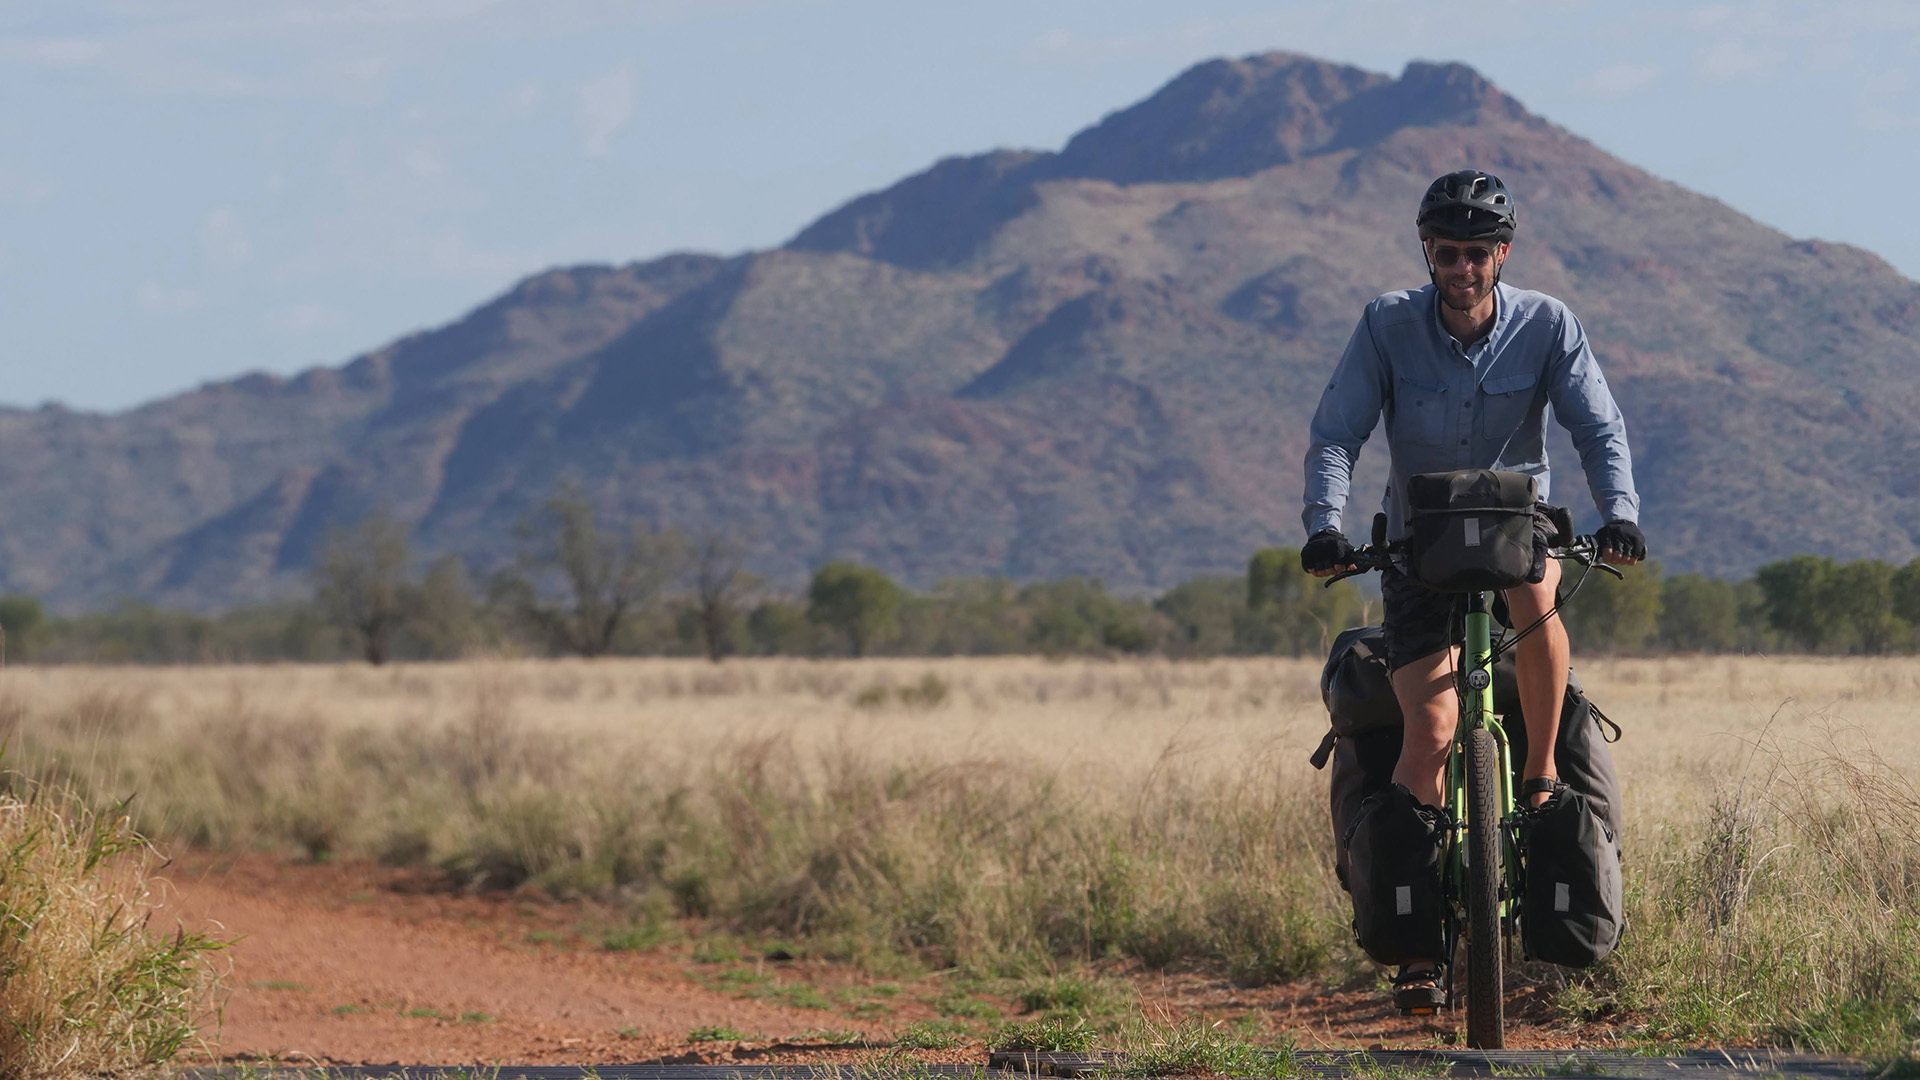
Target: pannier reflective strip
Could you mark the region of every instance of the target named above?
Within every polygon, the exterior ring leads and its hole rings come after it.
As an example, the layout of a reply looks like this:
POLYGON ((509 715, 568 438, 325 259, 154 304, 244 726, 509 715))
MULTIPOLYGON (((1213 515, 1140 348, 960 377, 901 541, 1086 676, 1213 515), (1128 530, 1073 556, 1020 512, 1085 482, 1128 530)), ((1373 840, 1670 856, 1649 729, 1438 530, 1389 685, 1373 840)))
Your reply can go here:
POLYGON ((1480 545, 1480 526, 1478 517, 1463 518, 1464 524, 1465 546, 1476 547, 1480 545))
POLYGON ((1570 910, 1570 884, 1565 882, 1556 882, 1555 889, 1554 911, 1565 912, 1570 910))
POLYGON ((1412 914, 1412 904, 1411 887, 1403 885, 1396 888, 1396 914, 1405 916, 1412 914))

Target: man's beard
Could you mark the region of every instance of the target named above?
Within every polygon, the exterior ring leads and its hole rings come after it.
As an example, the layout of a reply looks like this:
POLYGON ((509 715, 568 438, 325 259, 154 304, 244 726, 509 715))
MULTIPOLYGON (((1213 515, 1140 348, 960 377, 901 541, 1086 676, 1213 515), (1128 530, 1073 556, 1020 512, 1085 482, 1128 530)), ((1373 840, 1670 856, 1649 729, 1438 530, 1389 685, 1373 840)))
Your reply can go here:
POLYGON ((1437 272, 1429 272, 1436 290, 1445 304, 1456 311, 1469 312, 1484 301, 1491 293, 1497 279, 1490 279, 1466 297, 1461 297, 1443 283, 1437 272))

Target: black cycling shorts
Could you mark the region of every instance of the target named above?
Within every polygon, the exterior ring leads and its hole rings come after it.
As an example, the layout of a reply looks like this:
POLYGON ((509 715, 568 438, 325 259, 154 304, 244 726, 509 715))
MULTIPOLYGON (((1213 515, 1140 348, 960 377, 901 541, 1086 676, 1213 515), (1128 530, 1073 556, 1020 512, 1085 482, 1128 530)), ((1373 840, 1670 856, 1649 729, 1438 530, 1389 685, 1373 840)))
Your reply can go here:
MULTIPOLYGON (((1437 592, 1424 587, 1396 568, 1388 566, 1381 571, 1383 610, 1382 625, 1389 672, 1448 648, 1451 644, 1452 616, 1464 594, 1437 592)), ((1556 538, 1558 530, 1547 509, 1541 506, 1535 512, 1536 578, 1544 570, 1545 552, 1556 538)))

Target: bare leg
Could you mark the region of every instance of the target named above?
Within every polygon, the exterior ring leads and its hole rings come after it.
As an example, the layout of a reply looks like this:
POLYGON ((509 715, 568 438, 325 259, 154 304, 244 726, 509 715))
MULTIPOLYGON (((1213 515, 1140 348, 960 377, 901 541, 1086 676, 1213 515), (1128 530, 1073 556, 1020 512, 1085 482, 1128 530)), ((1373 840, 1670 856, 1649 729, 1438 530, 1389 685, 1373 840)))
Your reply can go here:
MULTIPOLYGON (((1518 643, 1516 668, 1521 709, 1525 717, 1528 748, 1522 779, 1557 778, 1554 754, 1570 664, 1570 647, 1564 626, 1557 613, 1518 643)), ((1554 606, 1555 591, 1561 575, 1557 561, 1548 560, 1546 578, 1539 584, 1518 586, 1504 592, 1516 630, 1525 630, 1554 606)), ((1546 801, 1545 793, 1534 795, 1532 805, 1546 801)))
POLYGON ((1445 648, 1393 671, 1391 680, 1404 717, 1403 746, 1392 779, 1408 788, 1415 798, 1431 806, 1442 806, 1441 790, 1444 770, 1458 716, 1457 696, 1453 685, 1456 651, 1445 648))

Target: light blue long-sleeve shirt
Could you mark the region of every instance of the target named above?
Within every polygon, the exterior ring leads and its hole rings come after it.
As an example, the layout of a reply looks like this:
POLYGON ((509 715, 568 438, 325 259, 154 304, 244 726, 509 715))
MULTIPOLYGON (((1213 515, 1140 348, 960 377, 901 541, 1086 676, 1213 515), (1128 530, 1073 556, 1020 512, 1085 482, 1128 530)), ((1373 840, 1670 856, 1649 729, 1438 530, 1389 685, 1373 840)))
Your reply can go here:
POLYGON ((1311 425, 1303 515, 1308 536, 1327 528, 1340 528, 1359 451, 1383 415, 1392 467, 1384 504, 1391 539, 1404 537, 1406 480, 1414 474, 1462 469, 1502 469, 1536 476, 1542 500, 1548 498, 1549 474, 1544 440, 1547 405, 1572 438, 1597 507, 1606 521, 1638 521, 1639 511, 1623 419, 1576 318, 1561 302, 1545 294, 1496 285, 1497 317, 1491 332, 1464 350, 1441 324, 1434 287, 1385 294, 1370 302, 1321 399, 1311 425))

